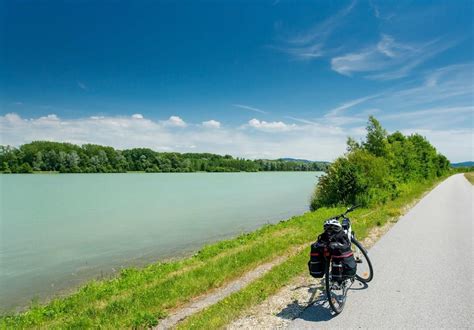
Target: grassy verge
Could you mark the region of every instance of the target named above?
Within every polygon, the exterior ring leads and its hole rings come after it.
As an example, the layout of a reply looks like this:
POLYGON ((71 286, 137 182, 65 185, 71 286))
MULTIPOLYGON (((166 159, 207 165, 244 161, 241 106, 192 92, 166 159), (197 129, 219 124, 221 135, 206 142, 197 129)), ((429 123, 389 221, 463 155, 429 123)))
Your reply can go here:
POLYGON ((474 185, 474 172, 469 172, 464 174, 466 178, 467 178, 470 183, 474 185))
MULTIPOLYGON (((238 318, 249 308, 262 302, 271 295, 275 293, 283 286, 297 276, 307 271, 308 250, 305 250, 300 253, 288 259, 281 264, 275 267, 269 272, 246 287, 202 311, 193 315, 182 322, 178 326, 179 329, 208 329, 219 328, 238 318)), ((382 226, 387 222, 403 214, 407 206, 415 202, 426 192, 432 189, 440 180, 436 180, 414 185, 407 185, 403 187, 403 191, 399 198, 389 202, 382 206, 370 209, 359 209, 351 214, 354 229, 359 238, 362 239, 366 236, 371 228, 375 226, 382 226)))
MULTIPOLYGON (((268 225, 254 232, 207 246, 192 257, 176 261, 153 264, 143 269, 127 269, 114 279, 90 282, 75 293, 65 298, 56 299, 45 305, 34 305, 27 311, 19 314, 5 315, 0 318, 0 328, 20 328, 39 327, 56 328, 112 327, 116 328, 131 327, 144 327, 157 324, 157 320, 194 297, 221 286, 245 273, 249 270, 278 256, 283 255, 292 248, 313 240, 321 230, 323 221, 333 215, 341 212, 342 208, 323 208, 273 225, 268 225)), ((295 276, 306 270, 307 251, 291 257, 249 286, 183 322, 183 327, 211 327, 225 324, 238 316, 247 308, 263 300, 295 276)), ((391 218, 402 214, 404 206, 419 197, 436 182, 431 181, 419 184, 404 186, 399 198, 382 206, 371 209, 363 209, 353 212, 354 228, 361 239, 366 235, 371 227, 382 225, 391 218)))

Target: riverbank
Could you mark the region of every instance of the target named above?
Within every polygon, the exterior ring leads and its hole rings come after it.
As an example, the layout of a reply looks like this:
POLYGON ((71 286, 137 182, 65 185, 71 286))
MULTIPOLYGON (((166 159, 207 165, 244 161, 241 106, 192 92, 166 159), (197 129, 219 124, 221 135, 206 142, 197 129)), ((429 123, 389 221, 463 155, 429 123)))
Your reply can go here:
MULTIPOLYGON (((310 212, 273 225, 267 225, 254 232, 207 246, 190 258, 164 263, 156 263, 142 269, 126 269, 116 278, 103 281, 92 281, 69 297, 56 299, 43 306, 34 305, 24 313, 1 317, 0 326, 5 328, 18 327, 90 327, 97 326, 118 327, 153 326, 168 315, 194 298, 221 287, 258 266, 285 255, 285 260, 249 285, 206 309, 186 319, 180 326, 203 328, 222 326, 238 317, 248 308, 262 301, 295 277, 306 271, 307 248, 294 255, 287 255, 289 250, 313 241, 321 230, 323 221, 333 215, 342 212, 343 208, 322 208, 314 212, 310 212)), ((399 197, 381 206, 368 209, 359 209, 353 213, 353 226, 360 239, 366 237, 371 228, 381 226, 404 213, 405 206, 413 202, 435 186, 440 180, 402 186, 399 197)))

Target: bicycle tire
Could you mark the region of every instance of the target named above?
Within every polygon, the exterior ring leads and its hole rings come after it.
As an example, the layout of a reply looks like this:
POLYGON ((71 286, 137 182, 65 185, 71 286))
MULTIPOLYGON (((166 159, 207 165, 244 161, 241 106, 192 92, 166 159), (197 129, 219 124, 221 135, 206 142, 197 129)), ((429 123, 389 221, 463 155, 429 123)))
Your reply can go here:
POLYGON ((363 255, 367 262, 369 269, 369 276, 365 278, 362 277, 356 274, 355 276, 358 281, 365 283, 369 283, 373 278, 374 273, 372 264, 370 259, 366 250, 359 241, 358 241, 354 238, 352 238, 352 242, 360 251, 363 255))
POLYGON ((326 263, 325 278, 325 282, 326 296, 330 307, 336 315, 340 314, 343 310, 345 305, 347 294, 347 290, 343 291, 343 298, 342 302, 340 302, 335 298, 333 298, 332 293, 331 295, 332 289, 332 284, 330 275, 331 271, 330 266, 331 262, 329 258, 326 263), (335 300, 339 303, 336 305, 334 300, 332 299, 336 299, 335 300))

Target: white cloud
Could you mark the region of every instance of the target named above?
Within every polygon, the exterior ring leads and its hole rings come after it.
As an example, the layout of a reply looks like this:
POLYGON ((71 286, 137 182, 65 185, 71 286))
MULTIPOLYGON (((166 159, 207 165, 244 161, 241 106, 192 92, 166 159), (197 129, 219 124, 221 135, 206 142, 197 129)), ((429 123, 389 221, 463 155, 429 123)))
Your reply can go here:
POLYGON ((184 128, 177 130, 166 121, 153 121, 145 118, 138 120, 131 117, 111 116, 92 116, 87 118, 65 119, 55 116, 27 119, 21 117, 17 114, 12 113, 0 116, 1 144, 7 144, 16 146, 36 140, 44 140, 68 142, 79 144, 92 143, 112 146, 116 148, 148 147, 158 151, 197 152, 211 152, 221 154, 231 154, 238 157, 257 158, 269 158, 292 157, 320 160, 331 160, 344 152, 346 136, 351 132, 336 127, 311 125, 301 125, 296 131, 296 126, 279 122, 251 121, 257 128, 246 125, 247 129, 229 127, 217 129, 210 129, 203 125, 188 125, 184 128), (261 134, 271 132, 273 134, 261 134))
MULTIPOLYGON (((129 116, 94 116, 86 118, 64 119, 53 114, 37 118, 27 119, 13 113, 0 116, 0 144, 7 144, 16 146, 36 140, 43 140, 69 142, 78 144, 93 143, 112 146, 120 149, 136 147, 145 147, 160 151, 193 152, 209 152, 249 158, 270 158, 291 157, 318 160, 332 160, 344 153, 347 136, 352 136, 358 140, 365 136, 364 125, 352 127, 343 127, 330 122, 302 119, 300 125, 290 124, 278 121, 270 122, 254 119, 248 122, 243 130, 239 127, 222 127, 218 129, 210 129, 204 125, 188 125, 180 130, 164 121, 155 121, 145 118, 138 120, 129 116)), ((467 129, 439 130, 428 129, 422 125, 417 128, 405 129, 408 134, 415 131, 427 136, 440 151, 453 161, 459 161, 471 158, 472 150, 472 131, 467 129)))
POLYGON ((248 126, 259 130, 272 132, 279 131, 287 131, 293 129, 294 129, 298 126, 294 124, 287 124, 281 121, 268 122, 259 120, 255 118, 250 120, 249 119, 248 126))
POLYGON ((144 118, 142 114, 133 114, 131 117, 135 119, 143 119, 144 118))
POLYGON ((207 121, 203 121, 201 125, 207 128, 220 128, 221 124, 219 121, 214 120, 211 120, 207 121))
POLYGON ((184 120, 178 116, 170 116, 169 119, 163 122, 166 126, 179 127, 186 127, 187 125, 185 121, 184 123, 184 120))
POLYGON ((378 43, 374 45, 340 56, 335 57, 331 59, 331 66, 333 70, 343 75, 351 76, 354 73, 360 72, 365 73, 372 73, 368 78, 379 80, 385 80, 398 79, 407 76, 413 69, 432 57, 456 44, 456 41, 445 42, 438 39, 423 43, 411 44, 398 42, 392 37, 388 35, 382 35, 378 43))
POLYGON ((251 106, 239 104, 233 104, 234 107, 238 107, 239 108, 248 110, 256 112, 263 114, 267 114, 269 113, 265 111, 258 108, 253 107, 251 106))

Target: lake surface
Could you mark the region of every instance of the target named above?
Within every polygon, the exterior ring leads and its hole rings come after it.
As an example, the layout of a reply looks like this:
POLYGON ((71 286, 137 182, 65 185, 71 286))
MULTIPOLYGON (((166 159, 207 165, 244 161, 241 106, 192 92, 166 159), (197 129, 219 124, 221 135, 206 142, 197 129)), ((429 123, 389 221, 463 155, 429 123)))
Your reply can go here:
POLYGON ((133 265, 141 265, 158 259, 182 255, 195 250, 205 244, 255 229, 267 223, 273 223, 308 210, 309 202, 314 186, 322 172, 267 172, 261 173, 117 174, 17 175, 0 175, 0 309, 4 311, 23 306, 35 298, 42 300, 77 286, 89 279, 112 274, 123 267, 133 265))

